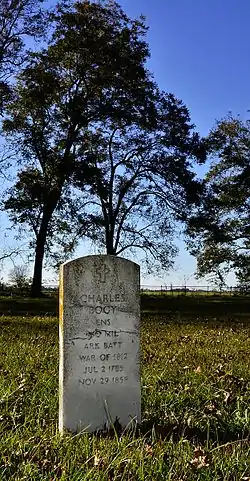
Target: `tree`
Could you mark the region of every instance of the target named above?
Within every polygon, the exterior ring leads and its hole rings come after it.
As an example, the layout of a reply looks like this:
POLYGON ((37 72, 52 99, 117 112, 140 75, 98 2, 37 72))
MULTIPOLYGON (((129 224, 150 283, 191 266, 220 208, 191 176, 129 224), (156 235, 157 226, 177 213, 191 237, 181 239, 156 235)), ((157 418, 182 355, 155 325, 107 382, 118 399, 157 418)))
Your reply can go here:
POLYGON ((30 283, 30 279, 28 276, 28 269, 26 265, 15 265, 10 271, 9 275, 9 279, 12 285, 17 289, 22 292, 26 291, 29 289, 30 283))
POLYGON ((195 215, 189 221, 188 232, 191 237, 192 246, 191 251, 197 257, 199 277, 212 273, 216 274, 220 281, 224 281, 225 276, 231 269, 235 272, 240 284, 250 282, 250 121, 243 121, 231 115, 217 123, 216 127, 210 133, 208 139, 209 150, 213 158, 204 182, 204 192, 203 201, 195 215))
POLYGON ((0 7, 0 111, 2 111, 5 101, 9 101, 11 91, 8 79, 24 61, 24 50, 25 38, 30 37, 37 38, 41 36, 43 32, 45 23, 45 16, 41 6, 44 0, 1 0, 0 7))
POLYGON ((107 254, 119 255, 128 249, 139 249, 145 252, 147 265, 167 268, 172 265, 176 251, 173 241, 176 222, 184 220, 200 189, 200 185, 195 181, 192 166, 194 160, 204 161, 205 157, 202 141, 193 129, 188 111, 184 104, 171 94, 161 93, 156 104, 156 112, 157 120, 156 127, 148 129, 134 124, 128 126, 124 123, 99 124, 99 128, 88 132, 83 150, 79 149, 74 184, 77 188, 82 189, 82 203, 86 205, 85 221, 88 212, 95 232, 93 236, 96 242, 104 248, 107 254), (93 166, 93 174, 87 190, 83 170, 86 163, 93 166))
POLYGON ((0 254, 0 264, 7 259, 11 259, 11 260, 19 255, 20 252, 18 248, 14 249, 9 248, 7 249, 1 249, 0 254))
MULTIPOLYGON (((23 168, 16 185, 5 205, 9 211, 14 222, 26 222, 35 234, 35 257, 32 290, 33 297, 41 294, 42 270, 46 243, 53 230, 53 217, 63 204, 61 200, 65 194, 70 192, 70 184, 74 171, 79 148, 84 149, 86 131, 91 124, 92 128, 98 123, 107 119, 153 125, 155 121, 155 98, 157 90, 145 66, 145 62, 149 54, 144 38, 146 30, 142 20, 130 20, 116 3, 103 3, 78 2, 73 6, 59 5, 53 18, 55 26, 48 48, 38 53, 30 54, 28 63, 19 76, 13 100, 9 102, 7 111, 8 117, 4 122, 4 133, 11 142, 15 144, 23 168)), ((82 170, 87 181, 92 174, 91 166, 86 162, 82 170)))
MULTIPOLYGON (((9 211, 9 216, 14 225, 17 225, 22 233, 27 233, 27 227, 31 234, 30 249, 34 249, 39 236, 40 230, 41 219, 43 215, 43 210, 46 199, 44 198, 48 185, 45 186, 44 177, 40 170, 36 168, 26 168, 18 173, 16 184, 8 190, 8 197, 4 204, 4 208, 9 211)), ((46 241, 47 261, 51 261, 53 267, 57 267, 60 262, 68 260, 69 256, 76 246, 79 235, 87 226, 82 222, 80 228, 78 224, 78 215, 79 205, 76 205, 72 196, 68 195, 67 188, 65 188, 56 207, 52 218, 48 226, 46 241)))
MULTIPOLYGON (((41 38, 44 32, 44 27, 47 22, 48 16, 42 8, 43 0, 1 0, 0 5, 0 115, 3 115, 4 108, 11 99, 13 82, 15 73, 21 68, 25 61, 26 56, 25 51, 25 41, 30 38, 37 40, 41 38)), ((11 163, 12 152, 8 151, 1 145, 0 166, 0 175, 5 177, 5 172, 11 163)))

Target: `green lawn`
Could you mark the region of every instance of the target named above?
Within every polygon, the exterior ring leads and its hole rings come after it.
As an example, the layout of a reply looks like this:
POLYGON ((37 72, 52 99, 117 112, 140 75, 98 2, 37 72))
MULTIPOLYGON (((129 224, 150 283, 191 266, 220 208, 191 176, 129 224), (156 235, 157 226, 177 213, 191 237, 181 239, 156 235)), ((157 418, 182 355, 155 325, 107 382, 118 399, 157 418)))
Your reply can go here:
POLYGON ((205 315, 204 305, 197 314, 194 304, 168 304, 164 306, 153 299, 142 300, 142 402, 142 413, 143 421, 138 432, 128 435, 115 433, 104 436, 83 435, 59 437, 58 430, 58 323, 57 317, 26 315, 27 312, 53 312, 51 300, 9 300, 2 309, 8 308, 0 319, 1 354, 0 359, 0 480, 72 480, 76 481, 91 480, 107 481, 172 480, 176 481, 197 480, 245 481, 250 479, 250 326, 247 302, 240 307, 239 301, 229 306, 214 300, 213 307, 209 304, 208 315, 205 315))

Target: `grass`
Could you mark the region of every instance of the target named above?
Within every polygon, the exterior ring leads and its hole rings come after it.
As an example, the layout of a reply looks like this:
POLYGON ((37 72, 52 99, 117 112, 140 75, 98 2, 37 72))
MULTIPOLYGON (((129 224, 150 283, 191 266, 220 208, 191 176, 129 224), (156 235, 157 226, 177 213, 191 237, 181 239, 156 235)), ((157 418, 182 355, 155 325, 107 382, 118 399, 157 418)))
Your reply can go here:
POLYGON ((8 309, 0 319, 1 328, 0 335, 1 354, 0 359, 0 480, 60 480, 137 481, 141 480, 154 481, 163 480, 184 481, 188 480, 241 481, 250 480, 250 327, 247 302, 243 305, 239 314, 239 299, 228 306, 227 301, 212 301, 206 316, 204 305, 198 313, 196 304, 177 303, 163 305, 157 300, 148 298, 142 302, 144 310, 142 314, 142 424, 137 432, 129 434, 115 433, 104 436, 96 436, 85 433, 77 436, 66 435, 62 438, 58 433, 58 318, 45 315, 28 315, 26 311, 48 312, 53 311, 51 301, 20 300, 8 305, 8 309))

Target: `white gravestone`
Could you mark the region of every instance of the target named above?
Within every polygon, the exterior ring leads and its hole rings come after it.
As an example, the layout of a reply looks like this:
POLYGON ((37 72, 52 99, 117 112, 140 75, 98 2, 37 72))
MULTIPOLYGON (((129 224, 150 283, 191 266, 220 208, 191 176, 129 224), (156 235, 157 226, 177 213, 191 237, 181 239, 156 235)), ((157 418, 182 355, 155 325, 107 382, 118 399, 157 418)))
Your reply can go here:
POLYGON ((60 316, 59 331, 60 353, 59 392, 59 429, 61 433, 65 429, 75 432, 85 431, 92 432, 105 430, 113 426, 129 427, 140 421, 140 363, 139 318, 140 312, 139 295, 140 273, 138 265, 126 259, 107 255, 97 255, 80 258, 63 264, 60 271, 60 316))

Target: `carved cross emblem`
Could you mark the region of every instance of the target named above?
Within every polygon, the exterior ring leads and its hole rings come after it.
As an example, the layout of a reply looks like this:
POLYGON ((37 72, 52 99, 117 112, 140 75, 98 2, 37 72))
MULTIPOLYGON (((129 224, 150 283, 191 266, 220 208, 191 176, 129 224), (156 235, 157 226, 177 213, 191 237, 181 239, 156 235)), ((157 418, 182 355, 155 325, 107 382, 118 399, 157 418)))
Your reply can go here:
POLYGON ((110 271, 109 267, 104 264, 100 268, 96 268, 95 271, 94 277, 95 277, 97 281, 101 283, 105 283, 106 281, 107 275, 108 275, 110 271))

